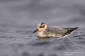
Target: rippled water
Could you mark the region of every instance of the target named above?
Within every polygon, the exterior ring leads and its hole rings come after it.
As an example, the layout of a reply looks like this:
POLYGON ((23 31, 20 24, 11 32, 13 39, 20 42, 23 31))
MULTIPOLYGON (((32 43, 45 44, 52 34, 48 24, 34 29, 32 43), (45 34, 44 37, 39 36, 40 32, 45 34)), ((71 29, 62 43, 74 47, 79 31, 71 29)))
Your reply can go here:
POLYGON ((0 0, 0 56, 84 56, 85 48, 85 25, 84 27, 85 21, 85 5, 84 0, 0 0), (33 30, 35 30, 36 27, 39 22, 44 22, 51 26, 69 27, 79 27, 79 29, 70 36, 68 40, 68 38, 63 39, 59 39, 55 38, 48 41, 44 41, 44 42, 37 39, 36 34, 32 34, 33 30))

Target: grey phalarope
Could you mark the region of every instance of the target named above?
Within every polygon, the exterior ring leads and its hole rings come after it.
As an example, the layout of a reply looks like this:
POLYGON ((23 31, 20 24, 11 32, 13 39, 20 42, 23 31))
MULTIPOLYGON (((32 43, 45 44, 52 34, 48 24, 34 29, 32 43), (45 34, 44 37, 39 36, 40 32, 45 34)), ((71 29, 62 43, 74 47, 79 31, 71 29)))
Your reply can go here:
POLYGON ((37 32, 38 33, 37 36, 40 37, 68 37, 71 33, 72 35, 72 32, 76 30, 77 28, 78 30, 78 27, 70 28, 59 28, 47 26, 48 25, 42 22, 37 26, 37 28, 33 33, 37 32))

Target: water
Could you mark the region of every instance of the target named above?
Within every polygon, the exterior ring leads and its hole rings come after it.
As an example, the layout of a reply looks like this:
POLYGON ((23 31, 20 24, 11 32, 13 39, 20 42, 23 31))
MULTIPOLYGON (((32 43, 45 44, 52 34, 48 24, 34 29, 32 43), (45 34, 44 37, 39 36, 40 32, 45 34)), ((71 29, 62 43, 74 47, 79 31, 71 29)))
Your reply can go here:
POLYGON ((0 0, 0 56, 84 56, 85 48, 85 31, 84 27, 85 28, 84 24, 85 24, 85 6, 84 0, 35 0, 37 1, 33 0, 0 0), (37 40, 36 34, 33 35, 32 33, 33 31, 40 22, 44 22, 49 25, 52 26, 69 27, 78 27, 80 28, 69 37, 71 39, 56 39, 56 38, 46 42, 43 42, 39 40, 37 40))

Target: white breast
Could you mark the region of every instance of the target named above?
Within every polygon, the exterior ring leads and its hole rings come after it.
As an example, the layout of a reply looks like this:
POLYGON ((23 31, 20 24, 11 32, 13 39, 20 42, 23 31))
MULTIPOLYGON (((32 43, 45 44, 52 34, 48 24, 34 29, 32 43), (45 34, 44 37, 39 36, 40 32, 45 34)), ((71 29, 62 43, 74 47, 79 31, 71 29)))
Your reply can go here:
POLYGON ((38 36, 41 37, 46 37, 47 35, 43 32, 38 32, 38 36))

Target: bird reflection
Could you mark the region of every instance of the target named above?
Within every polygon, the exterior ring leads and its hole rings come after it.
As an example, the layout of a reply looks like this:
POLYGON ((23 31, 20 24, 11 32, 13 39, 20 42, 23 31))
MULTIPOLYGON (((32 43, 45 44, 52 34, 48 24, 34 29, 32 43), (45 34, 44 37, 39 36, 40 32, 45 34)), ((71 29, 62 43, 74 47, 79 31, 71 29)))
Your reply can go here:
POLYGON ((38 40, 43 41, 48 41, 53 39, 50 37, 45 37, 41 38, 43 37, 38 37, 38 40))

